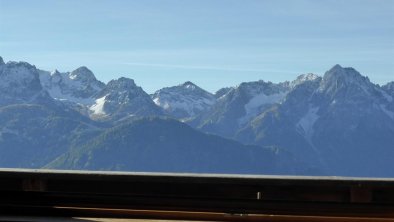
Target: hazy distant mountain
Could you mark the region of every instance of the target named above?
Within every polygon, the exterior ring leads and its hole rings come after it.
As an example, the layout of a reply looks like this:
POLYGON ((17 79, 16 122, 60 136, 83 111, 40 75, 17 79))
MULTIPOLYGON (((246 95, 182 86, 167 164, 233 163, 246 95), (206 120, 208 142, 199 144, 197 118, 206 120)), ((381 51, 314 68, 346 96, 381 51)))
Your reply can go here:
POLYGON ((169 87, 164 88, 157 91, 151 96, 156 105, 160 106, 168 114, 173 117, 180 119, 188 118, 193 117, 209 109, 216 101, 215 97, 210 93, 202 89, 191 82, 186 82, 182 84, 177 86, 169 87))
POLYGON ((302 174, 309 172, 302 163, 295 164, 295 160, 288 154, 276 148, 264 148, 257 146, 246 146, 237 142, 199 132, 184 124, 174 120, 153 118, 146 118, 118 126, 106 131, 86 144, 74 148, 51 163, 47 167, 51 168, 66 169, 111 170, 153 172, 177 172, 212 173, 238 173, 261 174, 302 174))

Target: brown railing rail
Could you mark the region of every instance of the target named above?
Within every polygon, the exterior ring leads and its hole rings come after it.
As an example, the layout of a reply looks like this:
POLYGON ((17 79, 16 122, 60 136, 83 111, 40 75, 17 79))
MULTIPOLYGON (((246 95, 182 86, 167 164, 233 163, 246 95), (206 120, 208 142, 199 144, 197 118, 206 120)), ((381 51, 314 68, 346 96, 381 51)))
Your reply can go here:
POLYGON ((204 220, 227 221, 394 221, 394 179, 365 178, 317 177, 229 175, 134 173, 116 172, 33 170, 12 169, 0 169, 0 214, 7 215, 81 217, 108 217, 164 219, 204 220))

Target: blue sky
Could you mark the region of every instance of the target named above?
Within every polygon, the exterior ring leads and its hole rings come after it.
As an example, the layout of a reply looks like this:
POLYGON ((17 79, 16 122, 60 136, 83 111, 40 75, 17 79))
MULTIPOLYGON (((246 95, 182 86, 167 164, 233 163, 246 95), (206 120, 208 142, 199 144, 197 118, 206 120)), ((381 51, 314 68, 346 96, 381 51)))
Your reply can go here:
POLYGON ((295 79, 298 74, 313 72, 321 75, 336 63, 346 67, 352 66, 378 84, 383 84, 394 79, 394 1, 390 0, 270 0, 136 0, 132 1, 118 0, 105 1, 101 0, 0 0, 0 55, 7 61, 27 61, 44 70, 70 71, 80 66, 84 65, 91 69, 99 79, 105 82, 123 76, 135 79, 136 83, 150 93, 162 87, 176 85, 189 80, 212 92, 224 86, 233 86, 245 81, 252 81, 261 79, 276 82, 295 79))

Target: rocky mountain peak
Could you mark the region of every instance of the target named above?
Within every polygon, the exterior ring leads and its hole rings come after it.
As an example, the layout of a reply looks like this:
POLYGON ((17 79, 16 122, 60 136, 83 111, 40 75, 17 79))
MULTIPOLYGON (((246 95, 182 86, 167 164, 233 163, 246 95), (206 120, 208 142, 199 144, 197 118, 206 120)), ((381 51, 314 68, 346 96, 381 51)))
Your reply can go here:
POLYGON ((338 93, 342 91, 352 91, 353 93, 360 92, 364 94, 370 94, 375 89, 375 85, 371 83, 368 77, 362 75, 357 71, 353 68, 344 68, 339 65, 335 65, 335 66, 325 73, 322 81, 319 88, 319 91, 327 93, 333 95, 338 93))
POLYGON ((3 59, 0 55, 0 65, 4 65, 5 64, 3 59))
POLYGON ((137 87, 133 79, 128 78, 124 77, 122 77, 116 80, 112 80, 107 84, 107 88, 121 90, 129 90, 137 87))
POLYGON ((268 82, 261 80, 257 81, 251 82, 244 82, 239 85, 235 90, 237 94, 241 93, 242 94, 248 95, 248 97, 253 97, 259 94, 263 94, 268 95, 275 94, 288 91, 289 90, 288 85, 289 84, 278 83, 278 84, 270 82, 269 80, 268 82))
POLYGON ((333 82, 345 84, 347 84, 345 85, 358 83, 362 84, 370 82, 368 77, 364 76, 363 76, 357 71, 353 68, 349 67, 348 68, 344 68, 337 64, 324 74, 323 81, 326 82, 333 82))
POLYGON ((109 118, 113 120, 117 120, 131 118, 140 116, 144 116, 161 115, 162 113, 159 107, 156 106, 149 95, 140 87, 135 84, 134 80, 123 77, 116 80, 111 80, 99 94, 98 94, 94 104, 89 108, 92 113, 94 113, 90 116, 94 118, 98 117, 98 118, 102 117, 109 118))
POLYGON ((97 80, 92 71, 87 68, 88 67, 82 66, 73 71, 69 74, 70 79, 74 80, 78 80, 84 82, 90 82, 95 81, 97 80))
POLYGON ((12 104, 28 102, 33 101, 39 101, 40 99, 47 100, 45 93, 43 93, 38 71, 35 66, 29 64, 25 62, 7 62, 7 64, 1 66, 0 73, 0 104, 12 104))
POLYGON ((156 91, 152 96, 155 97, 166 94, 174 94, 193 95, 197 95, 207 97, 213 97, 213 95, 193 83, 189 81, 179 85, 170 87, 166 87, 156 91))
POLYGON ((20 84, 25 85, 31 82, 32 81, 36 81, 38 78, 38 72, 35 66, 25 62, 8 62, 5 66, 3 72, 1 76, 3 83, 7 83, 13 82, 13 84, 17 84, 18 85, 20 84))
POLYGON ((197 88, 199 86, 197 86, 193 83, 189 81, 186 82, 181 85, 181 86, 187 89, 189 89, 193 90, 197 88))
POLYGON ((258 89, 265 88, 264 86, 269 84, 262 80, 258 80, 260 81, 247 82, 243 82, 236 87, 235 90, 239 92, 240 91, 241 91, 245 92, 249 94, 249 92, 254 91, 258 89))

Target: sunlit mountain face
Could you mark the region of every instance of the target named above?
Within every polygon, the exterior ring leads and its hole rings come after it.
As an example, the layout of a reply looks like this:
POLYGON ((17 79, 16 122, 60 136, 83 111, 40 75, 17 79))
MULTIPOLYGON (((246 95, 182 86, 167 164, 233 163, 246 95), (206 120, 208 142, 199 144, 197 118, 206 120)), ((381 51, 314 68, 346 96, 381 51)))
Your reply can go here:
POLYGON ((382 86, 372 83, 369 78, 354 69, 335 65, 322 76, 310 73, 301 75, 296 79, 278 83, 262 80, 240 83, 236 86, 228 86, 213 94, 189 81, 175 86, 163 88, 150 95, 143 90, 133 79, 123 77, 104 83, 97 79, 91 70, 83 66, 71 72, 45 71, 25 62, 5 62, 0 58, 0 167, 76 169, 166 172, 223 173, 352 176, 394 177, 394 83, 390 82, 382 86))

